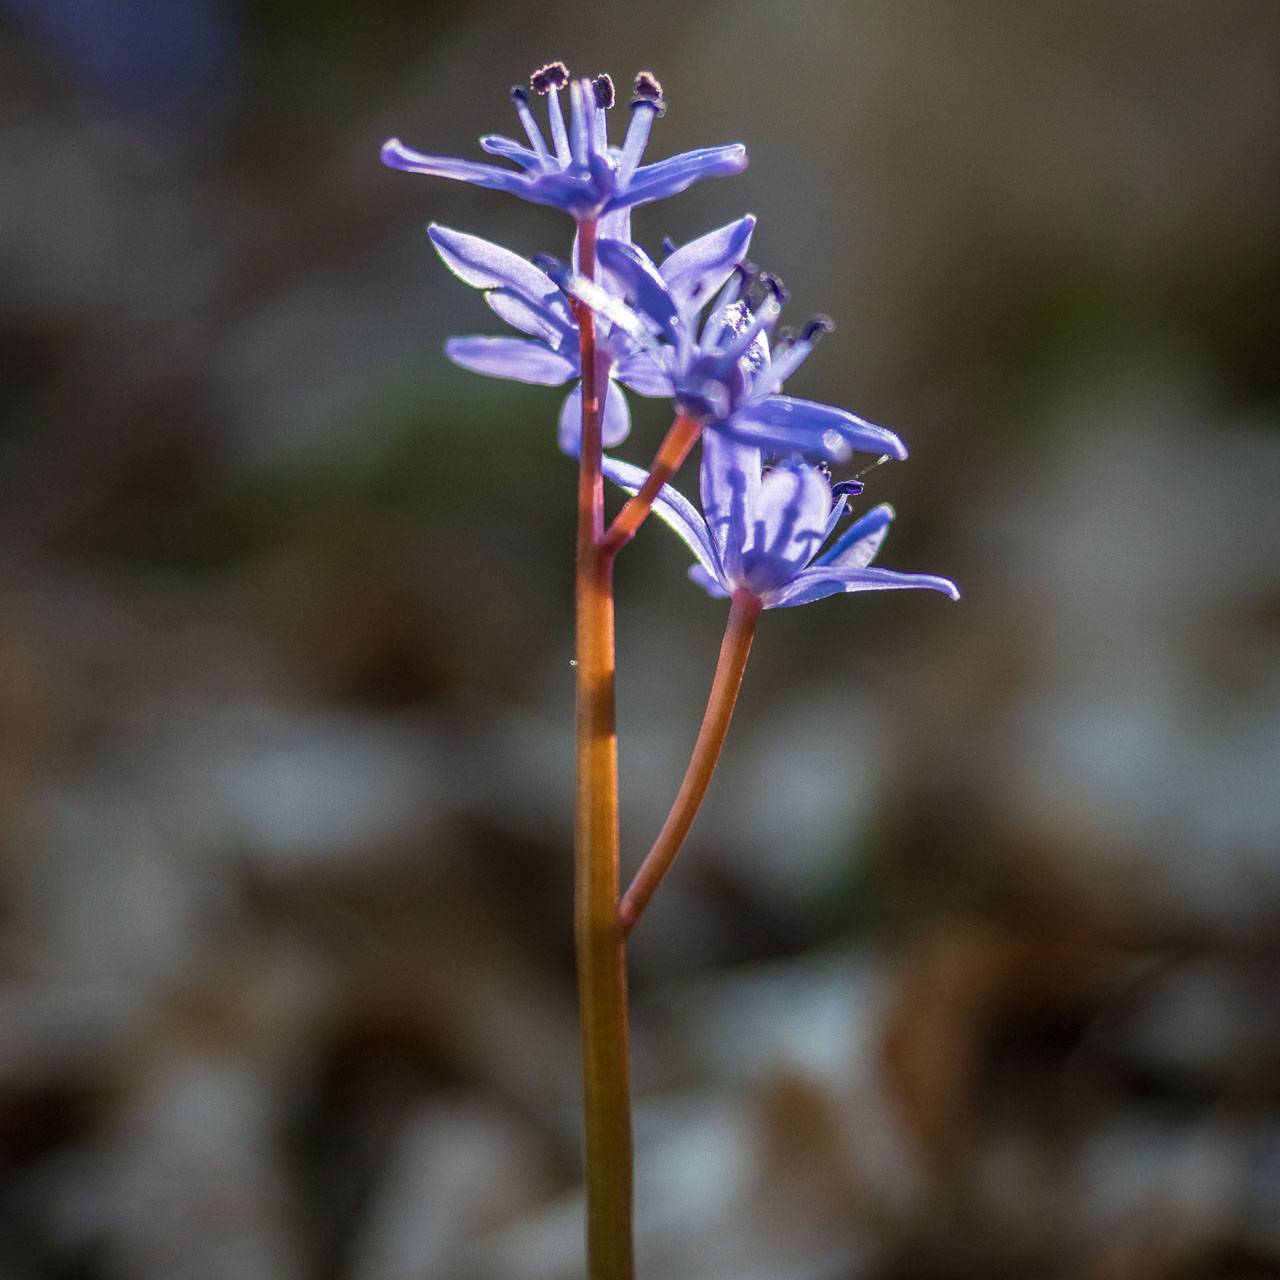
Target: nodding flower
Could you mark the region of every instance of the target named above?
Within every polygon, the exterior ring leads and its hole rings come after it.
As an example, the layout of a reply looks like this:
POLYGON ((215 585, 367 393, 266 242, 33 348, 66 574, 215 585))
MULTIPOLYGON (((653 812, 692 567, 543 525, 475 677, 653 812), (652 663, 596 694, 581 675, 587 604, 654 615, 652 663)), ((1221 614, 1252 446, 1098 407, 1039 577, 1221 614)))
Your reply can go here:
MULTIPOLYGON (((740 173, 747 165, 746 149, 737 143, 687 152, 648 165, 640 164, 654 120, 666 112, 661 86, 650 72, 639 72, 634 81, 628 130, 621 148, 608 143, 607 114, 616 100, 610 76, 572 79, 563 62, 552 62, 533 73, 530 84, 534 94, 546 97, 549 143, 533 112, 529 90, 516 85, 509 95, 525 132, 529 145, 496 134, 481 138, 481 146, 487 153, 512 162, 516 168, 416 152, 394 137, 382 145, 382 162, 391 168, 449 178, 508 192, 528 201, 558 207, 579 221, 591 220, 673 195, 702 179, 740 173), (567 121, 560 94, 568 87, 569 109, 567 121)), ((628 236, 622 224, 608 229, 605 234, 628 236)))
POLYGON ((787 294, 778 278, 744 261, 755 219, 747 217, 672 252, 659 267, 636 244, 607 238, 597 245, 598 282, 565 272, 558 278, 565 291, 632 334, 639 349, 629 362, 629 373, 647 395, 670 395, 679 412, 702 424, 703 428, 778 455, 796 453, 829 463, 846 461, 853 451, 871 452, 901 460, 908 454, 899 436, 837 407, 779 394, 783 383, 809 355, 820 336, 835 327, 827 316, 814 316, 798 331, 787 332, 769 345, 787 294))
MULTIPOLYGON (((895 515, 891 506, 882 503, 836 534, 847 508, 848 490, 835 493, 823 469, 794 458, 764 471, 761 449, 716 434, 704 435, 700 487, 703 515, 671 485, 664 486, 653 505, 653 512, 679 536, 696 558, 689 576, 713 596, 724 597, 746 590, 765 608, 790 607, 846 592, 923 588, 938 591, 958 600, 960 592, 950 580, 932 575, 910 574, 870 566, 895 515)), ((628 492, 635 493, 646 479, 645 470, 606 456, 603 474, 628 492)))

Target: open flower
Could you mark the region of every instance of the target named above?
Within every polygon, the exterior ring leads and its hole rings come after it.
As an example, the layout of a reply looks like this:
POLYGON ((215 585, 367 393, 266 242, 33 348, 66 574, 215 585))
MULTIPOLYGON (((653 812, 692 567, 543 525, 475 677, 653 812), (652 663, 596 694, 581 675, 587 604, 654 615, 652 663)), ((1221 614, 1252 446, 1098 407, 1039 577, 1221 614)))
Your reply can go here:
MULTIPOLYGON (((648 165, 639 164, 654 120, 665 112, 661 86, 648 71, 636 76, 631 103, 631 120, 622 148, 608 145, 606 113, 614 104, 614 86, 608 75, 571 80, 563 62, 552 62, 533 74, 531 89, 547 98, 550 146, 532 112, 528 92, 517 86, 510 95, 530 145, 492 134, 480 139, 484 151, 515 163, 516 168, 416 152, 393 137, 382 146, 382 163, 396 169, 450 178, 508 192, 528 201, 555 206, 581 222, 674 195, 701 179, 735 174, 747 167, 746 149, 738 144, 694 150, 648 165), (571 109, 567 123, 559 94, 568 85, 571 109)), ((625 234, 615 227, 607 234, 625 234)))
MULTIPOLYGON (((629 331, 643 352, 632 359, 634 381, 644 394, 672 396, 679 411, 711 431, 760 448, 767 454, 800 454, 831 463, 846 461, 853 451, 867 451, 905 460, 908 450, 897 435, 837 407, 779 394, 783 383, 810 354, 818 337, 834 328, 827 316, 812 317, 800 331, 784 335, 771 347, 769 342, 786 294, 776 276, 742 265, 747 245, 739 235, 718 261, 719 273, 699 269, 690 245, 676 251, 658 267, 636 244, 618 240, 602 240, 597 247, 598 264, 605 276, 601 284, 567 273, 559 281, 567 292, 629 331)), ((729 243, 734 224, 718 233, 729 243)), ((708 247, 697 252, 709 258, 708 247)))
MULTIPOLYGON (((553 276, 507 249, 469 234, 433 224, 427 232, 445 264, 466 283, 485 290, 486 301, 501 318, 526 334, 528 338, 471 336, 449 338, 445 351, 455 363, 481 374, 555 386, 581 376, 577 317, 553 276)), ((629 433, 630 413, 618 382, 645 396, 667 397, 671 392, 663 355, 637 317, 610 290, 616 287, 612 277, 603 273, 597 299, 608 298, 597 315, 596 350, 606 378, 602 428, 604 447, 616 447, 629 433)), ((750 215, 698 238, 673 252, 662 266, 680 297, 714 294, 734 272, 747 249, 756 220, 750 215)), ((559 431, 560 447, 575 457, 580 446, 581 387, 575 386, 562 407, 559 431)), ((563 279, 564 271, 557 263, 548 270, 563 279)))
MULTIPOLYGON (((697 559, 689 575, 715 597, 746 591, 767 608, 795 606, 841 592, 925 588, 959 598, 958 588, 949 579, 870 567, 895 512, 882 503, 849 526, 823 551, 846 510, 846 493, 835 493, 821 468, 796 460, 763 471, 761 449, 712 434, 704 436, 700 486, 704 517, 681 493, 666 485, 652 506, 655 513, 683 540, 697 559)), ((606 457, 603 473, 628 492, 636 492, 646 477, 643 469, 606 457)))

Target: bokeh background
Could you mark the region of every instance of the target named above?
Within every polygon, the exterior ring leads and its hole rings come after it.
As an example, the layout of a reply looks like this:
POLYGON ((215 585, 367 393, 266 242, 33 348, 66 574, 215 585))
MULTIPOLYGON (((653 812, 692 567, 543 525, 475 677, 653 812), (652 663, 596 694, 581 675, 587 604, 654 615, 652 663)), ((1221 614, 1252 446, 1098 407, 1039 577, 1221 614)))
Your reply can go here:
MULTIPOLYGON (((1238 1279, 1280 1275, 1280 11, 1274 0, 872 0, 430 5, 400 0, 2 0, 0 21, 0 1274, 6 1280, 568 1280, 581 1274, 576 1055, 570 928, 572 467, 552 446, 558 392, 477 379, 443 360, 446 334, 497 331, 494 317, 436 261, 422 228, 434 219, 531 251, 566 252, 567 220, 502 196, 380 168, 382 139, 474 157, 478 134, 515 128, 505 90, 553 56, 580 72, 655 70, 671 104, 650 153, 742 140, 751 169, 637 213, 636 235, 651 248, 755 212, 754 257, 787 281, 793 318, 826 310, 840 325, 789 388, 899 429, 914 458, 873 472, 867 498, 898 506, 884 564, 955 577, 962 603, 924 593, 844 598, 764 617, 728 750, 688 846, 633 945, 639 1255, 646 1280, 1238 1279)), ((686 581, 684 548, 655 526, 619 569, 624 846, 633 866, 662 819, 697 728, 725 611, 686 581)), ((644 461, 666 423, 642 403, 626 456, 644 461)))

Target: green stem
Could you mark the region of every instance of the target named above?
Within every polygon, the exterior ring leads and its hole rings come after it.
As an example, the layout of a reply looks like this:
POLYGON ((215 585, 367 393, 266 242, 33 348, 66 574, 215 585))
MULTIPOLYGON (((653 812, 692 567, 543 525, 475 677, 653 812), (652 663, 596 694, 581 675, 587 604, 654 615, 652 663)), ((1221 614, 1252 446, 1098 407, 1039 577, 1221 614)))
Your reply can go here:
POLYGON ((732 716, 762 603, 747 591, 741 589, 734 593, 706 711, 686 774, 666 822, 618 907, 618 917, 625 933, 629 933, 679 852, 705 795, 720 754, 732 716))
MULTIPOLYGON (((625 939, 617 914, 619 883, 618 786, 615 699, 614 616, 612 582, 613 554, 603 549, 602 412, 593 312, 578 304, 582 382, 582 430, 578 493, 578 529, 576 549, 576 709, 575 926, 584 1104, 584 1154, 586 1187, 588 1280, 632 1280, 632 1160, 625 939)), ((596 223, 579 223, 579 271, 589 279, 595 276, 596 223)))

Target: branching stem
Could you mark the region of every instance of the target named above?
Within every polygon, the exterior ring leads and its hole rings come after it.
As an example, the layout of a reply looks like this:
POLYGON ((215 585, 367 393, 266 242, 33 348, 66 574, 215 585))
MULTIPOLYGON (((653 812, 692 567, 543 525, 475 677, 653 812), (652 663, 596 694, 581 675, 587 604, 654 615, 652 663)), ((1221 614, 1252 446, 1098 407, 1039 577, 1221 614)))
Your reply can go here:
POLYGON ((705 795, 720 754, 732 716, 762 603, 748 592, 741 590, 734 593, 707 708, 686 774, 666 822, 618 907, 618 917, 625 934, 630 932, 679 852, 705 795))
POLYGON ((658 450, 651 465, 648 477, 638 492, 627 501, 604 535, 602 548, 608 555, 614 555, 631 540, 649 514, 654 500, 664 484, 680 467, 700 434, 701 426, 694 420, 682 414, 674 420, 658 450))

